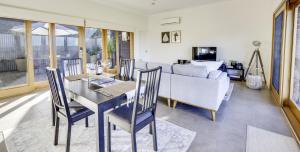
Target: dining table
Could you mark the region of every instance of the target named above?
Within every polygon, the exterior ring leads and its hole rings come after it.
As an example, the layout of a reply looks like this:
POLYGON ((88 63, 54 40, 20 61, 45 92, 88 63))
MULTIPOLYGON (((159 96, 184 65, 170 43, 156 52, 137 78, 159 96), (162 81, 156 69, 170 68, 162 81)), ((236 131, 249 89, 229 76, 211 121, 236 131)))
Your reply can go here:
POLYGON ((88 81, 80 79, 81 80, 66 81, 65 84, 65 88, 66 92, 68 92, 70 97, 75 101, 79 103, 87 108, 91 110, 95 113, 95 118, 96 140, 96 151, 99 152, 105 152, 105 136, 104 138, 105 131, 104 133, 105 127, 105 119, 104 117, 106 112, 111 109, 126 102, 127 97, 125 93, 119 95, 109 96, 100 92, 96 91, 97 88, 91 87, 88 81))

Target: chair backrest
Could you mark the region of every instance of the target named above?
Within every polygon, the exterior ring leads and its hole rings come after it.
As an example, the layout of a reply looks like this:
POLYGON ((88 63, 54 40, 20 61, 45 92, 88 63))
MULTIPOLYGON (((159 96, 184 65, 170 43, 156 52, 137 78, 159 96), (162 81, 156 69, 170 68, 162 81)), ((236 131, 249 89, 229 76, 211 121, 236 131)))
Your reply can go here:
POLYGON ((65 58, 61 60, 61 67, 62 73, 64 78, 68 76, 71 76, 83 74, 83 68, 82 59, 80 58, 65 58))
POLYGON ((56 112, 59 112, 64 115, 68 118, 70 118, 70 113, 67 99, 65 91, 64 86, 59 69, 55 69, 47 67, 46 70, 47 75, 50 89, 51 91, 53 105, 56 112), (63 110, 64 108, 65 112, 64 114, 61 110, 61 109, 63 110))
POLYGON ((133 80, 134 68, 135 64, 135 60, 133 59, 125 59, 121 58, 120 61, 119 71, 119 75, 122 79, 126 81, 133 80))
POLYGON ((158 67, 153 69, 143 70, 139 70, 138 73, 136 86, 135 99, 133 105, 132 121, 133 125, 135 125, 137 116, 143 114, 147 112, 152 112, 153 116, 155 114, 160 84, 162 68, 161 66, 158 67))

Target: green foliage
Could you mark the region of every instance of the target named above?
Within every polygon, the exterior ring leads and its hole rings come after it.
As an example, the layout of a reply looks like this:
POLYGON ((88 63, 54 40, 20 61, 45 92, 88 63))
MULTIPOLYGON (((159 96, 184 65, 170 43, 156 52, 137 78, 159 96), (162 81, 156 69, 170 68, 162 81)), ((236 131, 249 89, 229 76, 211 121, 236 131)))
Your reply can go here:
POLYGON ((100 50, 100 47, 94 47, 90 49, 87 49, 87 51, 90 56, 97 55, 97 54, 100 50))
POLYGON ((111 59, 116 50, 116 42, 112 39, 111 38, 108 42, 107 48, 108 50, 108 55, 110 59, 111 59))

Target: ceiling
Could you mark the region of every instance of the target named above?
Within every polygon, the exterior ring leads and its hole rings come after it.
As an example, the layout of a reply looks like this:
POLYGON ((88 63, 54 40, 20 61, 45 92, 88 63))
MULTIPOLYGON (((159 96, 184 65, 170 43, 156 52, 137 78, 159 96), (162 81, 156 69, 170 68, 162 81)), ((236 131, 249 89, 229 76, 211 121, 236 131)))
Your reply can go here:
POLYGON ((115 8, 133 12, 140 13, 147 15, 173 10, 182 8, 191 7, 197 5, 202 5, 216 2, 221 1, 226 1, 224 0, 89 0, 103 5, 106 5, 115 8), (152 5, 152 2, 156 3, 154 4, 156 5, 152 5))

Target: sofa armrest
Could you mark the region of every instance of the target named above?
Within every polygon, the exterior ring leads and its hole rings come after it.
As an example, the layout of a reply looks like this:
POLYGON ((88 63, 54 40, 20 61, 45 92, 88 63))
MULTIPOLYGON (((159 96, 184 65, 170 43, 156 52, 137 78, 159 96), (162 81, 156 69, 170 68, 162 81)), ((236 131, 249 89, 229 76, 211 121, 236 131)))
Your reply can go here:
MULTIPOLYGON (((217 101, 220 102, 222 102, 229 88, 230 82, 230 80, 226 72, 222 72, 220 76, 219 76, 217 80, 218 82, 218 92, 217 101)), ((222 103, 218 103, 220 104, 222 103)))
POLYGON ((222 73, 220 77, 216 80, 204 78, 186 76, 173 74, 171 76, 171 98, 178 101, 204 108, 217 111, 227 91, 228 86, 221 86, 224 85, 229 85, 229 80, 226 73, 222 73))

